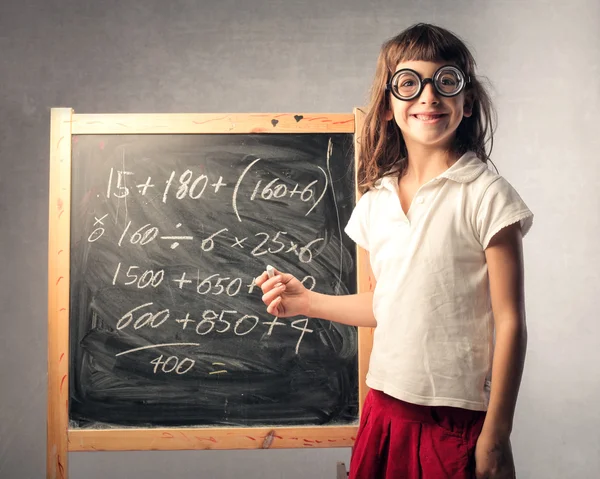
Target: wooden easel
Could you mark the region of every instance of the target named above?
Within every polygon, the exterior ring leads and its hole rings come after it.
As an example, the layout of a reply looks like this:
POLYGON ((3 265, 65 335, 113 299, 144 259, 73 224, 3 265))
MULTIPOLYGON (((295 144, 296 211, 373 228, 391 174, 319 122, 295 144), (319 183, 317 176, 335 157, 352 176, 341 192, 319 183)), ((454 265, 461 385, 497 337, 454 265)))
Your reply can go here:
POLYGON ((346 469, 345 463, 341 462, 337 462, 336 473, 336 479, 347 479, 348 475, 348 473, 346 469))
MULTIPOLYGON (((361 109, 355 109, 354 114, 307 114, 302 116, 291 114, 102 114, 96 115, 76 114, 69 108, 53 108, 51 113, 48 272, 48 414, 47 425, 47 479, 68 478, 68 452, 91 451, 285 448, 312 447, 317 443, 322 447, 352 447, 357 426, 224 428, 179 429, 175 428, 73 429, 69 428, 69 325, 71 200, 71 147, 73 135, 117 134, 144 134, 263 133, 275 132, 279 133, 328 132, 355 133, 355 145, 358 141, 365 115, 361 109)), ((359 407, 361 411, 367 391, 365 380, 372 343, 373 329, 361 328, 359 335, 359 407)), ((357 254, 357 288, 359 292, 371 291, 373 282, 366 252, 358 247, 357 254)), ((338 479, 347 477, 345 465, 339 462, 337 466, 338 479)))

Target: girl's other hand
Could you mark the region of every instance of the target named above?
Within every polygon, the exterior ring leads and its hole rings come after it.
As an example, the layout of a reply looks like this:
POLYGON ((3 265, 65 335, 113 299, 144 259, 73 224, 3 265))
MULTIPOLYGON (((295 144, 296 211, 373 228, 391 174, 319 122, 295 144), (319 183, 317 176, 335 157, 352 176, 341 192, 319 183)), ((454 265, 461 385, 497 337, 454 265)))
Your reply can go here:
POLYGON ((291 274, 281 273, 275 269, 273 278, 268 278, 267 271, 263 272, 260 276, 255 279, 255 283, 260 287, 263 293, 262 300, 267 307, 267 312, 272 315, 279 317, 289 317, 299 315, 309 316, 309 291, 304 287, 300 281, 291 274))
POLYGON ((476 479, 515 479, 516 475, 511 445, 508 436, 502 435, 488 434, 484 430, 479 437, 476 446, 475 453, 476 473, 475 475, 476 479))

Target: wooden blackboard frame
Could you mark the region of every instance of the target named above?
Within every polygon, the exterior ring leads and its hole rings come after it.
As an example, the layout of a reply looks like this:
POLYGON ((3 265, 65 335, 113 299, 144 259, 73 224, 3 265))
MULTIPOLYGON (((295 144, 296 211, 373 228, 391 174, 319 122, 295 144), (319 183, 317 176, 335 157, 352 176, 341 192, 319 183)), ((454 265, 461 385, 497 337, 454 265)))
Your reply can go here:
MULTIPOLYGON (((48 407, 47 430, 47 477, 54 479, 68 477, 68 452, 85 451, 238 449, 341 447, 352 446, 358 426, 242 427, 87 429, 70 429, 69 424, 69 319, 71 200, 71 152, 72 136, 79 134, 167 134, 288 133, 354 133, 355 147, 360 141, 360 133, 365 114, 362 109, 356 108, 352 114, 76 114, 70 108, 52 108, 51 113, 49 193, 48 283, 48 407)), ((359 328, 358 374, 359 380, 359 415, 368 389, 365 380, 372 343, 373 329, 359 328)), ((357 292, 372 291, 373 280, 366 252, 357 246, 357 292)))

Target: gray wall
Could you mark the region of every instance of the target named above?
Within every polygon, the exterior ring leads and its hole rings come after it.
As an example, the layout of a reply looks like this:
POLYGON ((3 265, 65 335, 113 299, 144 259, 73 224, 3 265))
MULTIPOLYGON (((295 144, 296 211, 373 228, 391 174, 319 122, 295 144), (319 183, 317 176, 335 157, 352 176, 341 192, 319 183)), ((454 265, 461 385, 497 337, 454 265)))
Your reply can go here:
MULTIPOLYGON (((520 478, 595 478, 600 470, 599 289, 600 184, 598 115, 600 111, 600 6, 599 0, 457 1, 323 0, 319 1, 273 0, 170 1, 2 0, 0 4, 0 247, 0 478, 41 478, 45 473, 47 306, 47 246, 49 107, 68 106, 80 113, 121 112, 347 112, 364 103, 381 41, 417 21, 432 21, 458 32, 473 48, 482 73, 491 79, 500 119, 493 158, 501 173, 513 183, 536 215, 533 229, 525 241, 529 351, 512 442, 520 478)), ((70 478, 262 478, 333 478, 336 460, 349 460, 349 449, 312 450, 70 453, 70 478)))

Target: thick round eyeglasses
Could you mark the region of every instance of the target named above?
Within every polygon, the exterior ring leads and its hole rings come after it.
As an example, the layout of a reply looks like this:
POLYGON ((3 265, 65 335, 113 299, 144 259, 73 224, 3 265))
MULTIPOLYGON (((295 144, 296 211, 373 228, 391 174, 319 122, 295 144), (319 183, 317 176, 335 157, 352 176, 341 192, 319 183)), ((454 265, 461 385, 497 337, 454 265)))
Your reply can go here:
POLYGON ((450 65, 446 65, 438 69, 431 78, 422 79, 418 72, 411 69, 402 69, 395 72, 390 81, 386 86, 386 90, 391 91, 394 96, 400 100, 407 101, 419 97, 427 83, 431 83, 439 95, 446 97, 453 97, 461 93, 470 79, 466 79, 464 73, 457 67, 450 65))

